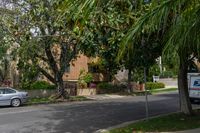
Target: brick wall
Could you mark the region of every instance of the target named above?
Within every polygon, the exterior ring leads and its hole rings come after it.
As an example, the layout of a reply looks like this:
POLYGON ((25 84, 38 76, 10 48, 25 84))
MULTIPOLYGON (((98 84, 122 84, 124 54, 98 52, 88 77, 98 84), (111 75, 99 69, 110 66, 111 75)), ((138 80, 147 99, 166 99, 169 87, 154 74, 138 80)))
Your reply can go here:
POLYGON ((88 64, 89 58, 81 54, 76 60, 71 63, 70 64, 70 71, 65 73, 63 77, 63 79, 64 81, 69 80, 78 80, 79 74, 81 69, 85 69, 87 73, 88 71, 88 64))

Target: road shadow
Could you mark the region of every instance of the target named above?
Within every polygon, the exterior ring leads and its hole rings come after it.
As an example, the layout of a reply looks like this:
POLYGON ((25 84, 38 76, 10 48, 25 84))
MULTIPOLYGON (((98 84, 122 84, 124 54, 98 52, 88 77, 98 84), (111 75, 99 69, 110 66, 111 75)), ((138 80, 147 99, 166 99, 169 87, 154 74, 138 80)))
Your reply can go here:
MULTIPOLYGON (((55 127, 55 133, 61 133, 65 132, 76 133, 91 133, 100 129, 103 129, 126 122, 145 118, 146 113, 145 110, 145 102, 143 101, 133 101, 125 102, 121 101, 121 102, 96 103, 91 103, 89 104, 72 106, 52 107, 54 111, 54 112, 50 117, 46 117, 51 121, 56 121, 60 120, 60 123, 56 126, 55 127)), ((154 101, 150 101, 149 104, 149 115, 152 116, 169 113, 178 111, 178 99, 173 97, 173 98, 168 97, 167 100, 154 101)))

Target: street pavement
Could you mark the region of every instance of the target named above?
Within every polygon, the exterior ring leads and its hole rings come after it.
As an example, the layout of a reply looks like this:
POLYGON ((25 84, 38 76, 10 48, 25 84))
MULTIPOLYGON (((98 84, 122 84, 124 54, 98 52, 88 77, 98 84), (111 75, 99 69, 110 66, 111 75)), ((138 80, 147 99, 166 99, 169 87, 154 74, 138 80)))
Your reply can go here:
MULTIPOLYGON (((92 133, 98 130, 104 129, 126 122, 145 118, 145 96, 129 97, 121 97, 112 99, 108 99, 96 101, 91 101, 68 103, 55 104, 47 105, 43 105, 24 107, 16 108, 6 107, 0 108, 0 133, 92 133)), ((170 93, 172 94, 153 95, 149 96, 149 112, 150 116, 154 116, 178 111, 179 106, 178 103, 178 93, 170 93)), ((197 107, 200 105, 196 105, 197 107)))

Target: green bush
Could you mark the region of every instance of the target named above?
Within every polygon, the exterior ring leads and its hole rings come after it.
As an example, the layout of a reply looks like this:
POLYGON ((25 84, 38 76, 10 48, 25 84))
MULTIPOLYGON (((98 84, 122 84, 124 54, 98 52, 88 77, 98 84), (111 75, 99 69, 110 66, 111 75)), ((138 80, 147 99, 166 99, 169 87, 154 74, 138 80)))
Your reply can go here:
POLYGON ((165 84, 164 83, 156 82, 147 82, 146 84, 146 88, 151 90, 154 89, 165 88, 165 84))
POLYGON ((124 85, 114 85, 110 83, 104 82, 102 83, 100 83, 97 85, 98 93, 102 93, 100 94, 105 93, 115 93, 124 91, 126 88, 126 86, 124 85))
POLYGON ((51 85, 51 84, 45 81, 37 81, 35 82, 30 85, 30 89, 36 90, 37 89, 56 89, 56 86, 55 85, 51 85))
POLYGON ((165 71, 160 74, 160 78, 173 78, 171 77, 175 76, 173 72, 171 71, 165 71))
POLYGON ((79 78, 78 79, 78 83, 80 87, 80 88, 84 88, 88 87, 89 83, 92 83, 90 82, 94 79, 93 78, 92 74, 87 72, 83 69, 81 70, 80 71, 79 78))

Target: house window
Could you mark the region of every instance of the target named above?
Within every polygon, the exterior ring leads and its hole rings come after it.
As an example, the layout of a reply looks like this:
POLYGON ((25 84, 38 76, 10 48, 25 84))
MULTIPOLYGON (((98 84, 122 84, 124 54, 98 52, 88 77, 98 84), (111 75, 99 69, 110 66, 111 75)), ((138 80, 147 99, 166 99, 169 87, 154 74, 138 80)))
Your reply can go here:
POLYGON ((70 71, 70 65, 67 65, 66 63, 65 68, 65 72, 69 73, 70 71))

